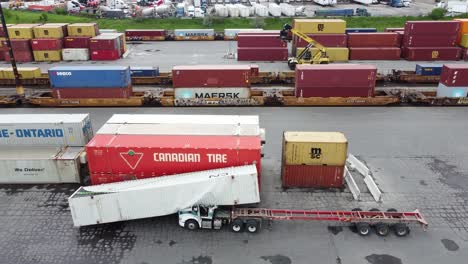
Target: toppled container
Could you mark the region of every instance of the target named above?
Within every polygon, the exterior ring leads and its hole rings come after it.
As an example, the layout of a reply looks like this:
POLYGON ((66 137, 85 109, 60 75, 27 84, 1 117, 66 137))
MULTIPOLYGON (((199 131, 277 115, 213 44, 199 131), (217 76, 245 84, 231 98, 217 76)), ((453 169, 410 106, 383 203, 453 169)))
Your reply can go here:
POLYGON ((248 166, 230 167, 213 170, 195 172, 163 177, 154 178, 93 186, 80 187, 68 200, 70 206, 73 222, 75 227, 144 218, 168 215, 176 213, 182 209, 201 204, 222 205, 228 206, 232 205, 251 204, 260 202, 259 185, 257 179, 257 171, 254 165, 246 165, 248 166))

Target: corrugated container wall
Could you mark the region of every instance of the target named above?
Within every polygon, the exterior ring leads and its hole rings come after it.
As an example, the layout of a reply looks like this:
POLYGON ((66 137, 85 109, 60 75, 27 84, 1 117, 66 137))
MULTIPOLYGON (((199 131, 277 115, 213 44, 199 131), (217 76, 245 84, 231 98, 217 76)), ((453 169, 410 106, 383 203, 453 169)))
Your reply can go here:
POLYGON ((61 39, 65 37, 66 36, 66 32, 64 32, 64 27, 59 25, 55 25, 43 24, 45 25, 38 26, 33 29, 34 35, 35 38, 39 39, 48 38, 61 39))
MULTIPOLYGON (((18 62, 32 62, 34 59, 32 51, 28 50, 30 51, 13 51, 15 59, 18 62)), ((3 52, 4 58, 5 61, 9 61, 11 60, 9 52, 3 52)))
MULTIPOLYGON (((40 78, 42 74, 41 71, 39 67, 18 67, 17 69, 19 74, 22 79, 29 79, 40 78)), ((12 67, 5 67, 0 70, 2 77, 2 79, 15 79, 14 73, 12 67)))
POLYGON ((460 27, 460 21, 408 21, 405 25, 405 34, 412 35, 457 35, 459 31, 460 27))
POLYGON ((115 50, 91 50, 91 54, 90 56, 91 60, 95 60, 98 61, 100 60, 104 61, 113 60, 117 60, 120 58, 121 54, 120 48, 115 50))
POLYGON ((240 47, 286 47, 287 43, 283 42, 278 36, 274 35, 268 36, 270 35, 240 35, 237 39, 237 46, 240 47))
POLYGON ((60 50, 49 50, 45 51, 33 51, 33 53, 35 61, 61 61, 62 57, 62 51, 60 50))
POLYGON ((288 188, 339 188, 343 187, 344 183, 344 166, 328 166, 294 165, 283 165, 282 172, 282 186, 288 188))
MULTIPOLYGON (((333 62, 347 62, 349 59, 349 49, 347 48, 327 48, 327 55, 330 61, 333 62)), ((318 48, 310 48, 309 50, 311 54, 312 57, 316 55, 319 51, 318 48)), ((305 49, 303 48, 297 48, 296 51, 296 55, 298 55, 305 49)))
POLYGON ((231 125, 254 124, 259 125, 259 116, 255 115, 181 115, 159 114, 114 114, 105 124, 199 124, 199 126, 217 124, 222 125, 227 124, 231 125))
POLYGON ((98 134, 88 144, 86 149, 87 153, 92 184, 98 184, 145 178, 220 168, 252 164, 256 165, 259 173, 261 169, 261 137, 233 136, 193 136, 189 135, 175 136, 145 135, 108 135, 98 134))
POLYGON ((137 67, 131 66, 130 68, 131 76, 134 77, 155 77, 159 76, 159 67, 147 66, 137 67))
MULTIPOLYGON (((5 37, 5 35, 4 28, 2 27, 0 27, 0 37, 5 37)), ((9 27, 15 25, 13 24, 6 24, 6 27, 9 27)))
POLYGON ((71 24, 67 25, 68 35, 76 37, 77 36, 94 37, 98 35, 99 31, 97 23, 74 23, 76 24, 71 24))
POLYGON ((174 88, 174 97, 178 99, 192 99, 196 98, 201 99, 209 99, 213 98, 222 99, 227 98, 231 99, 244 98, 250 98, 250 88, 242 87, 232 87, 228 88, 174 88))
POLYGON ((99 87, 118 88, 126 88, 131 86, 130 68, 122 66, 58 66, 49 69, 49 76, 52 89, 53 88, 95 88, 99 87))
POLYGON ((286 61, 288 58, 288 47, 242 47, 237 49, 237 57, 238 61, 286 61))
POLYGON ((315 165, 338 166, 342 166, 346 163, 348 142, 343 133, 335 132, 285 132, 284 136, 283 157, 285 165, 315 165))
POLYGON ((53 89, 53 94, 54 98, 64 99, 77 98, 127 98, 133 95, 131 87, 117 88, 107 88, 97 87, 95 88, 57 88, 53 89))
POLYGON ((351 33, 372 33, 377 32, 377 29, 375 28, 346 28, 345 34, 346 32, 346 34, 351 33))
POLYGON ((456 45, 456 43, 457 35, 453 34, 455 35, 404 35, 402 45, 405 47, 452 47, 456 45))
POLYGON ((250 79, 252 67, 248 65, 195 65, 191 66, 173 66, 172 72, 173 88, 186 87, 198 88, 201 87, 250 87, 250 79))
POLYGON ((84 48, 89 49, 90 43, 90 37, 81 37, 78 36, 74 37, 65 37, 64 40, 64 47, 67 48, 84 48))
POLYGON ((129 29, 125 31, 125 37, 127 41, 160 41, 165 40, 166 36, 166 33, 164 29, 129 29))
POLYGON ((459 21, 460 23, 460 28, 458 37, 458 41, 460 41, 464 34, 468 34, 468 19, 454 19, 455 21, 459 21))
POLYGON ((61 39, 52 39, 48 38, 50 39, 35 39, 31 40, 31 44, 33 52, 34 51, 42 51, 57 50, 61 50, 63 46, 63 40, 61 39))
POLYGON ((401 40, 399 33, 385 32, 379 33, 352 33, 348 34, 348 46, 351 47, 399 47, 401 40))
POLYGON ((352 60, 400 60, 401 58, 401 49, 398 47, 386 47, 374 48, 370 47, 372 48, 350 48, 349 50, 350 54, 349 59, 352 60))
POLYGON ((33 184, 56 183, 81 183, 80 156, 84 149, 81 147, 70 147, 63 150, 61 148, 51 147, 34 148, 29 146, 25 147, 6 148, 3 145, 0 149, 0 169, 2 172, 0 176, 0 183, 19 183, 23 184, 28 183, 33 184))
POLYGON ((313 33, 334 34, 344 34, 346 30, 346 21, 339 19, 293 19, 293 28, 305 34, 313 33))
POLYGON ((88 61, 90 57, 89 54, 89 50, 87 49, 63 49, 62 52, 62 56, 64 61, 88 61))
POLYGON ((34 37, 33 28, 40 25, 41 24, 19 24, 8 27, 9 38, 14 39, 33 39, 34 37))
POLYGON ((468 65, 466 64, 445 64, 442 69, 441 75, 440 82, 441 83, 447 86, 458 87, 468 87, 468 65))
POLYGON ((443 65, 441 64, 417 64, 415 70, 416 74, 427 76, 440 75, 441 75, 443 65))
POLYGON ((214 40, 214 29, 175 29, 174 32, 174 39, 177 40, 214 40))
POLYGON ((93 136, 93 132, 90 119, 88 114, 10 114, 6 115, 0 115, 0 145, 9 146, 25 145, 46 146, 83 146, 87 144, 93 136))
MULTIPOLYGON (((347 34, 307 34, 307 36, 311 37, 322 45, 328 48, 335 47, 347 47, 347 34)), ((301 38, 294 36, 293 39, 293 46, 298 47, 305 47, 309 44, 301 38)))
POLYGON ((458 47, 410 47, 402 49, 402 52, 405 58, 406 59, 412 61, 425 61, 446 60, 457 60, 461 59, 462 53, 462 49, 458 47))
POLYGON ((448 97, 455 98, 468 97, 468 86, 462 87, 453 87, 447 86, 441 83, 440 82, 437 88, 437 97, 448 97))

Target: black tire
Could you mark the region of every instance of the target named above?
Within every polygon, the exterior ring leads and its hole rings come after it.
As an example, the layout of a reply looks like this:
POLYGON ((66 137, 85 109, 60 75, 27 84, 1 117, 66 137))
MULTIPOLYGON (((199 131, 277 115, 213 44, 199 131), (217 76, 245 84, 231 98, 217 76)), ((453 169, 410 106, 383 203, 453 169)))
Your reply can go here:
POLYGON ((235 233, 240 233, 244 231, 244 222, 240 219, 235 219, 231 222, 230 227, 231 231, 235 233))
POLYGON ((362 209, 360 208, 354 208, 350 211, 362 211, 362 209))
POLYGON ((360 236, 368 236, 370 234, 371 230, 370 225, 367 223, 356 223, 356 227, 357 231, 360 236))
POLYGON ((255 233, 258 232, 259 228, 259 223, 258 221, 254 219, 251 219, 246 222, 246 228, 247 232, 251 233, 255 233))
POLYGON ((377 223, 375 226, 375 231, 378 236, 380 236, 384 237, 388 235, 390 231, 390 227, 386 224, 384 223, 377 223))
POLYGON ((380 209, 376 208, 372 208, 368 211, 373 212, 380 212, 380 209))
POLYGON ((386 212, 398 212, 397 209, 393 208, 389 208, 389 210, 388 208, 386 212))
POLYGON ((409 227, 404 223, 397 223, 393 225, 393 229, 396 236, 401 237, 407 236, 409 233, 409 227))
POLYGON ((190 219, 185 222, 184 226, 186 229, 194 231, 195 230, 199 229, 199 225, 198 225, 197 221, 193 220, 194 219, 190 219))

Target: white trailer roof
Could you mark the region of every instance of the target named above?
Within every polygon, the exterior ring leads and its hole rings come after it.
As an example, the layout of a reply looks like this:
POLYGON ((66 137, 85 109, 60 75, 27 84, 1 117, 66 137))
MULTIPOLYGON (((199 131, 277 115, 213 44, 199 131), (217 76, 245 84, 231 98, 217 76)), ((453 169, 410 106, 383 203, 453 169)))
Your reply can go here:
POLYGON ((84 148, 82 147, 68 147, 64 149, 58 147, 40 146, 42 147, 32 146, 17 146, 13 147, 0 147, 0 160, 38 160, 42 159, 46 160, 51 159, 74 159, 83 152, 84 148))
POLYGON ((30 123, 37 124, 42 123, 46 124, 55 123, 77 123, 81 122, 89 116, 89 114, 2 114, 0 117, 0 124, 4 125, 9 124, 32 124, 30 123))
POLYGON ((127 123, 132 124, 153 124, 157 123, 166 124, 255 124, 259 125, 259 117, 255 115, 172 115, 164 114, 160 115, 150 114, 115 114, 105 123, 123 124, 127 123))
POLYGON ((183 209, 197 204, 214 205, 231 205, 256 203, 260 202, 257 170, 255 165, 244 166, 227 168, 160 177, 91 186, 81 187, 68 199, 71 210, 74 226, 80 226, 167 215, 175 213, 183 209))

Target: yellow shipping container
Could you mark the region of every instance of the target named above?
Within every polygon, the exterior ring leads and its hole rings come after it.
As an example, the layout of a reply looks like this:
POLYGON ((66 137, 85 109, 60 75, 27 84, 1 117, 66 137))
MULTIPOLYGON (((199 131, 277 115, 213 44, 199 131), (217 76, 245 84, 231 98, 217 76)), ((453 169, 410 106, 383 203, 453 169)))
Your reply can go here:
POLYGON ((465 48, 468 48, 468 34, 463 34, 461 38, 460 45, 461 46, 465 48))
MULTIPOLYGON (((21 78, 24 79, 29 79, 40 78, 41 76, 41 71, 39 67, 18 67, 18 71, 21 78)), ((13 70, 12 68, 4 67, 6 68, 1 68, 1 77, 4 79, 14 79, 14 75, 13 70)))
POLYGON ((338 132, 285 132, 283 140, 283 160, 285 165, 316 165, 339 166, 345 165, 347 154, 347 140, 343 134, 338 132))
POLYGON ((8 27, 9 38, 14 39, 33 39, 34 35, 33 28, 40 25, 41 24, 19 24, 8 27))
POLYGON ((6 39, 5 37, 0 37, 0 48, 4 47, 3 46, 3 41, 7 40, 6 39))
POLYGON ((34 34, 35 38, 56 38, 56 39, 65 37, 64 36, 63 31, 63 27, 59 25, 52 25, 47 24, 39 26, 38 26, 33 29, 34 34))
MULTIPOLYGON (((349 50, 350 49, 346 48, 332 47, 334 48, 327 48, 327 54, 331 62, 345 62, 349 60, 349 50)), ((311 56, 313 56, 318 52, 317 48, 310 48, 311 56)), ((296 56, 301 53, 304 48, 297 48, 296 52, 296 56)))
POLYGON ((67 27, 69 37, 70 36, 83 36, 94 37, 96 36, 98 32, 96 23, 77 23, 73 24, 69 24, 67 27))
POLYGON ((294 19, 293 24, 293 28, 305 34, 344 34, 346 31, 346 21, 339 19, 294 19))
POLYGON ((62 56, 61 54, 62 50, 50 50, 46 51, 33 51, 35 61, 60 61, 62 60, 62 56))

